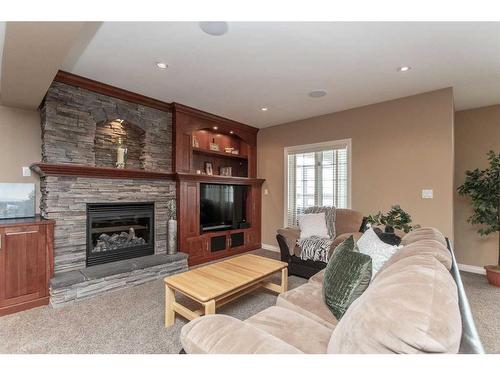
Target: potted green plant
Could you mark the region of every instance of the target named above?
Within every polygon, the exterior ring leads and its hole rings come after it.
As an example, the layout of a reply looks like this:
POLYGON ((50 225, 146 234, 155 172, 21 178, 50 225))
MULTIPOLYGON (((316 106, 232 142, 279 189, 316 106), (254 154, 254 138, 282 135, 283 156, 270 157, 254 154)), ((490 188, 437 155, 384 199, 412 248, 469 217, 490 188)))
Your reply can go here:
POLYGON ((379 211, 376 215, 369 215, 367 219, 367 223, 378 225, 385 225, 385 233, 394 233, 394 229, 398 229, 403 231, 406 233, 410 232, 414 228, 420 227, 418 225, 412 226, 411 224, 412 220, 410 215, 399 206, 401 205, 393 205, 389 211, 385 215, 379 211))
MULTIPOLYGON (((474 214, 467 219, 470 224, 481 225, 477 232, 484 237, 493 233, 500 232, 500 154, 489 150, 488 155, 489 167, 483 170, 476 169, 471 171, 466 171, 464 183, 457 189, 459 194, 470 197, 474 214)), ((489 265, 485 266, 488 282, 493 285, 500 286, 500 234, 499 237, 499 253, 497 265, 489 265)))

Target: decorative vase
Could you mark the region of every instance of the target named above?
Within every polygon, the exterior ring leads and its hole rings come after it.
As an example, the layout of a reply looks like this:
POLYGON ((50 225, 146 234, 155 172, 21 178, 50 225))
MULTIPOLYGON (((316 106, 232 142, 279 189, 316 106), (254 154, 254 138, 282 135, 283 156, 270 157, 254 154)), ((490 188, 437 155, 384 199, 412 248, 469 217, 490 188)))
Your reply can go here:
POLYGON ((390 226, 387 226, 386 224, 385 229, 385 233, 389 233, 393 234, 394 232, 394 227, 390 226))
POLYGON ((495 286, 500 287, 500 270, 498 266, 490 265, 484 267, 486 271, 486 273, 487 279, 490 284, 495 286))
POLYGON ((177 220, 173 219, 169 219, 168 221, 167 228, 167 233, 168 237, 167 242, 167 254, 172 255, 177 253, 177 220))

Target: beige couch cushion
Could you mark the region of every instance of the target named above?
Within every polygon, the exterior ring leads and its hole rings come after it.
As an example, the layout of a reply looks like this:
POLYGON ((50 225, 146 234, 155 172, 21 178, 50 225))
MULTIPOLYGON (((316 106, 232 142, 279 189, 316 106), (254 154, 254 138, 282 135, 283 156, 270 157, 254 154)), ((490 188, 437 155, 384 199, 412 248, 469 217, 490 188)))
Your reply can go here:
POLYGON ((289 309, 274 306, 262 311, 246 320, 246 322, 259 329, 265 331, 304 352, 310 354, 325 354, 332 332, 332 330, 317 322, 289 309))
POLYGON ((342 209, 338 208, 336 211, 336 220, 335 222, 336 236, 347 233, 359 232, 363 219, 363 214, 357 211, 349 209, 342 209))
POLYGON ((406 246, 412 243, 422 240, 435 240, 439 242, 447 248, 447 243, 445 238, 443 234, 435 228, 429 227, 422 227, 424 228, 419 228, 412 231, 404 236, 401 241, 401 246, 406 246))
POLYGON ((353 236, 355 243, 356 243, 363 234, 364 233, 358 232, 353 232, 351 233, 345 233, 337 236, 333 241, 330 248, 329 256, 331 256, 331 255, 333 251, 338 245, 351 236, 353 236))
POLYGON ((435 257, 428 254, 405 257, 384 270, 372 283, 362 296, 352 304, 335 329, 330 341, 328 349, 330 353, 458 353, 461 335, 461 321, 459 309, 456 284, 448 271, 435 257))
POLYGON ((322 286, 321 284, 313 283, 306 283, 297 288, 291 290, 287 292, 280 294, 275 305, 281 307, 294 311, 319 323, 330 329, 334 329, 338 321, 323 301, 322 286))
POLYGON ((415 255, 421 255, 426 254, 434 257, 445 266, 448 271, 451 269, 452 263, 452 259, 450 251, 446 247, 442 245, 442 243, 435 240, 420 240, 400 249, 384 264, 375 277, 376 279, 380 272, 386 269, 395 263, 405 258, 415 255))
POLYGON ((317 283, 322 284, 323 282, 324 277, 325 269, 323 269, 311 277, 310 276, 309 282, 312 283, 317 283))
POLYGON ((180 339, 182 346, 187 353, 192 354, 302 354, 299 350, 276 337, 247 323, 226 315, 208 315, 196 319, 184 325, 181 331, 180 339))
MULTIPOLYGON (((351 235, 353 235, 356 242, 360 238, 362 234, 359 230, 363 219, 363 214, 357 211, 349 209, 336 209, 336 216, 335 227, 336 237, 331 246, 329 254, 331 254, 335 247, 346 239, 351 235)), ((296 243, 300 236, 300 230, 296 228, 282 228, 277 230, 277 233, 284 237, 288 247, 290 254, 300 257, 301 249, 296 243)))

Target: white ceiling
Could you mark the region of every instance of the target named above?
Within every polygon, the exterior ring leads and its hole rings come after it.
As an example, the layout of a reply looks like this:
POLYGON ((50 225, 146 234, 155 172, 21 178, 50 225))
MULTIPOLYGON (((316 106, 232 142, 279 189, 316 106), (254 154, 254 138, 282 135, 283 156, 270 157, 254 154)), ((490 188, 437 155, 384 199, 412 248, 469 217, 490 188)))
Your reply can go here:
POLYGON ((278 124, 451 86, 454 90, 456 109, 464 109, 500 103, 500 23, 379 23, 229 22, 229 33, 218 37, 203 33, 196 22, 162 22, 154 23, 132 22, 104 22, 79 58, 65 63, 61 69, 167 102, 175 101, 261 128, 278 124), (308 97, 308 92, 315 89, 326 89, 329 95, 318 99, 308 97), (165 61, 169 66, 165 72, 154 67, 156 61, 165 61), (397 73, 396 68, 403 65, 409 65, 414 68, 406 73, 397 73), (264 106, 270 108, 265 113, 259 109, 264 106))

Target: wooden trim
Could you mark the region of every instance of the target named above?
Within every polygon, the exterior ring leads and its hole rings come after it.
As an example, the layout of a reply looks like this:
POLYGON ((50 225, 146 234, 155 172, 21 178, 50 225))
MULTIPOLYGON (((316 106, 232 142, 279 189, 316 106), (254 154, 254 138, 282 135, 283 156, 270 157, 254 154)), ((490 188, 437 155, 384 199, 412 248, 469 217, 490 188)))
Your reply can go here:
POLYGON ((22 311, 30 309, 36 307, 48 305, 50 297, 48 296, 43 297, 24 302, 17 304, 0 307, 0 317, 22 311))
POLYGON ((43 177, 50 176, 70 176, 111 179, 138 179, 161 180, 194 181, 212 183, 239 184, 240 185, 263 185, 264 179, 211 175, 203 175, 184 173, 171 173, 134 169, 125 169, 102 167, 95 167, 78 164, 61 164, 39 163, 33 163, 30 167, 33 171, 43 177))
POLYGON ((261 185, 266 181, 263 179, 252 178, 240 177, 235 177, 212 175, 191 174, 187 173, 176 173, 176 179, 179 181, 194 181, 210 183, 223 183, 228 184, 251 185, 261 185))
POLYGON ((139 94, 94 80, 71 73, 59 70, 54 79, 54 81, 78 87, 101 94, 134 103, 157 109, 162 111, 171 112, 172 108, 172 104, 139 94))
POLYGON ((0 228, 17 227, 21 226, 40 225, 55 225, 55 220, 44 219, 39 214, 34 217, 28 218, 20 218, 0 219, 0 228))
POLYGON ((174 174, 162 172, 133 169, 108 168, 87 166, 78 164, 61 164, 35 163, 29 167, 34 171, 43 177, 48 176, 73 176, 95 178, 120 179, 136 179, 159 180, 174 180, 174 174))
POLYGON ((203 119, 221 124, 227 125, 235 128, 241 130, 246 131, 250 133, 256 134, 259 130, 259 129, 243 123, 216 115, 211 113, 207 112, 175 102, 173 102, 172 105, 174 112, 178 112, 187 114, 203 119))

